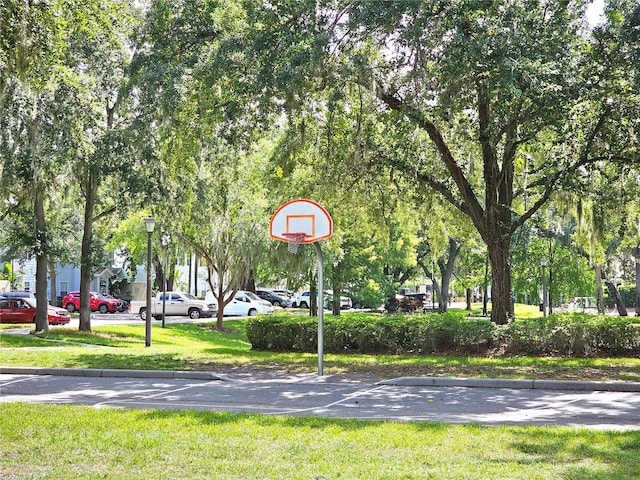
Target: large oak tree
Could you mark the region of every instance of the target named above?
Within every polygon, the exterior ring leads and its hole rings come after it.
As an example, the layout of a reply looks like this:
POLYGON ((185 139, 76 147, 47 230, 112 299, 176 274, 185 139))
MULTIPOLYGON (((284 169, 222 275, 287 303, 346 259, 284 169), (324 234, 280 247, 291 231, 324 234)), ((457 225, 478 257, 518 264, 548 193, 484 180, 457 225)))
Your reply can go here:
MULTIPOLYGON (((221 49, 227 74, 234 71, 242 75, 243 86, 252 80, 261 99, 256 106, 278 96, 288 111, 307 104, 312 91, 332 89, 338 96, 350 85, 358 85, 374 105, 384 106, 393 116, 373 107, 371 112, 391 127, 404 122, 423 132, 427 141, 415 156, 379 154, 376 161, 389 164, 440 195, 471 220, 488 248, 492 278, 492 321, 503 324, 513 318, 510 252, 511 237, 559 190, 575 187, 576 172, 583 176, 604 163, 638 161, 633 144, 607 141, 618 127, 626 127, 620 113, 623 103, 637 111, 637 97, 619 87, 629 76, 624 59, 598 47, 597 37, 592 43, 584 12, 587 2, 523 1, 420 2, 416 1, 372 2, 272 1, 266 7, 247 2, 246 33, 235 41, 236 49, 221 49)), ((615 2, 620 12, 609 8, 608 45, 620 43, 621 18, 630 11, 632 2, 615 2)))

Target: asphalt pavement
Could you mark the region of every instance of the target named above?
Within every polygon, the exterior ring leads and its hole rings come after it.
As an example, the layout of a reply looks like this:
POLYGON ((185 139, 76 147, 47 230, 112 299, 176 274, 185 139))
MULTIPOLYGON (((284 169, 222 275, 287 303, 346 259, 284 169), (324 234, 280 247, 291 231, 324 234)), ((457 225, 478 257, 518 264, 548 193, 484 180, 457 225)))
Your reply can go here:
MULTIPOLYGON (((485 425, 511 425, 568 426, 607 430, 640 430, 640 382, 608 382, 429 377, 403 377, 392 379, 382 379, 364 375, 348 374, 333 375, 268 373, 247 370, 221 374, 215 372, 96 369, 74 369, 0 366, 0 402, 19 402, 88 405, 98 408, 184 409, 257 413, 267 415, 293 415, 401 421, 432 421, 450 423, 473 423, 485 425)), ((138 317, 128 314, 110 315, 92 315, 92 323, 104 324, 136 321, 138 317)), ((167 321, 185 322, 184 317, 168 317, 167 321)), ((12 333, 28 334, 30 327, 12 333)))
POLYGON ((209 372, 190 372, 94 369, 57 369, 14 367, 0 367, 0 402, 17 402, 86 405, 99 408, 179 409, 254 413, 268 415, 310 416, 400 421, 430 421, 456 424, 566 426, 605 430, 640 430, 640 383, 624 382, 590 382, 584 386, 582 382, 512 381, 497 379, 462 379, 435 377, 406 377, 372 383, 352 376, 302 374, 253 376, 245 371, 240 379, 209 372))

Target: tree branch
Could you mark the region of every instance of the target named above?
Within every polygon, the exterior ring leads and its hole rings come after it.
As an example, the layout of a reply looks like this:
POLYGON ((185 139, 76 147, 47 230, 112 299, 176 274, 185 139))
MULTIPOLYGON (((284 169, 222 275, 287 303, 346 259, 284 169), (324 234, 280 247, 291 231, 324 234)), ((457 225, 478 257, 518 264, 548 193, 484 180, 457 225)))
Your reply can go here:
MULTIPOLYGON (((427 133, 432 142, 437 149, 444 164, 458 188, 464 203, 466 206, 464 212, 469 215, 477 227, 484 229, 483 221, 484 211, 478 200, 476 195, 450 150, 439 129, 420 112, 392 94, 386 92, 379 84, 375 89, 376 96, 391 109, 402 114, 427 133)), ((439 193, 448 192, 442 184, 434 181, 432 185, 439 193)), ((461 208, 461 203, 453 202, 454 207, 461 208)), ((451 193, 447 194, 451 199, 451 193)), ((366 83, 360 83, 366 86, 366 83)))

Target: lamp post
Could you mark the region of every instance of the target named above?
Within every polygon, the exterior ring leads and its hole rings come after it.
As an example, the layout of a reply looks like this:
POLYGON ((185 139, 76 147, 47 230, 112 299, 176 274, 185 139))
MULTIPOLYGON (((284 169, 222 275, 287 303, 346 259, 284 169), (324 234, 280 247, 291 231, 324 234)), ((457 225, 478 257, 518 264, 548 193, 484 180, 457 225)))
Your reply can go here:
POLYGON ((145 340, 145 346, 148 347, 151 345, 151 284, 152 249, 152 236, 155 225, 155 220, 151 215, 145 219, 145 226, 148 234, 147 251, 146 292, 146 317, 145 340))
POLYGON ((546 317, 547 313, 547 289, 546 274, 545 270, 547 265, 547 260, 544 256, 540 261, 542 272, 542 287, 543 291, 542 296, 542 306, 543 316, 546 317))
POLYGON ((163 263, 164 261, 163 270, 163 291, 162 314, 162 328, 165 328, 165 318, 166 296, 167 274, 167 248, 170 242, 170 237, 165 231, 161 238, 161 242, 163 254, 163 263))

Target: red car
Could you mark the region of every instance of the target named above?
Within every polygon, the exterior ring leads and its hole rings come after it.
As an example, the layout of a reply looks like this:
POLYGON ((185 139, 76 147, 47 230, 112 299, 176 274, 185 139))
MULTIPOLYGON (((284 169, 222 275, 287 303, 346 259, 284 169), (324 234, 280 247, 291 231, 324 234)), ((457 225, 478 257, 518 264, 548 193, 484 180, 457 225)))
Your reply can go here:
MULTIPOLYGON (((36 305, 33 299, 29 298, 12 298, 0 297, 0 323, 35 323, 36 305)), ((71 318, 69 313, 66 309, 53 307, 49 304, 47 311, 49 325, 69 324, 71 318)))
MULTIPOLYGON (((114 313, 117 311, 119 302, 118 300, 105 297, 95 292, 90 292, 90 311, 98 311, 101 313, 108 313, 106 312, 114 313)), ((63 299, 62 306, 70 312, 78 311, 80 307, 80 291, 71 291, 63 299)))

